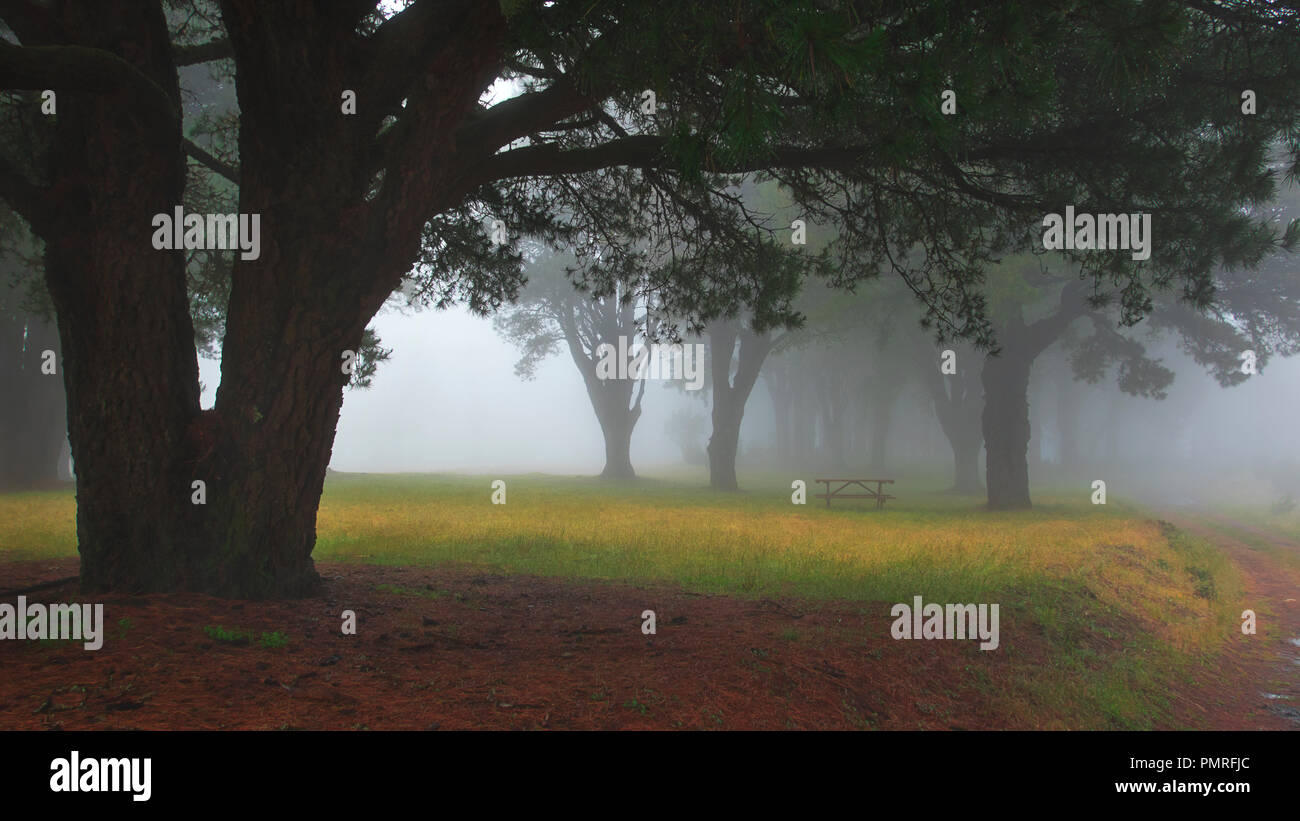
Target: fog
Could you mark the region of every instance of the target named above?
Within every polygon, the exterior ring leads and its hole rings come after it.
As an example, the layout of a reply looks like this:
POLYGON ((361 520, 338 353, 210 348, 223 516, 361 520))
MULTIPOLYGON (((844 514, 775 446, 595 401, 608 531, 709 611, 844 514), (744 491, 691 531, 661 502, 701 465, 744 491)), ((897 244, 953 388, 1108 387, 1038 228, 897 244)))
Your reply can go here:
MULTIPOLYGON (((330 467, 336 471, 599 474, 605 459, 601 431, 580 375, 566 351, 546 359, 533 380, 522 380, 512 371, 519 352, 494 331, 491 319, 472 316, 462 309, 413 313, 387 308, 372 323, 392 357, 380 364, 370 389, 348 389, 330 467)), ((1035 365, 1029 394, 1034 437, 1030 449, 1031 480, 1036 484, 1106 480, 1112 494, 1136 493, 1167 503, 1205 502, 1214 497, 1270 502, 1300 491, 1294 467, 1300 460, 1300 431, 1293 420, 1300 401, 1300 360, 1275 358, 1244 383, 1226 389, 1167 341, 1149 352, 1178 374, 1163 401, 1121 394, 1112 376, 1092 385, 1075 381, 1070 394, 1077 407, 1078 465, 1064 467, 1058 413, 1060 359, 1044 354, 1035 365)), ((928 396, 912 378, 897 390, 886 454, 880 464, 863 447, 851 446, 843 467, 861 472, 876 467, 893 475, 944 475, 953 460, 928 396)), ((678 470, 684 465, 681 449, 664 431, 672 411, 684 407, 708 418, 709 391, 690 395, 654 381, 649 382, 630 450, 633 464, 641 474, 678 470)), ((771 456, 774 413, 764 378, 760 378, 746 406, 739 461, 743 486, 745 468, 768 470, 781 464, 771 456)), ((823 468, 834 464, 818 428, 815 448, 790 468, 823 468)), ((201 360, 205 406, 210 406, 219 376, 217 361, 201 360)), ((707 423, 698 444, 707 442, 707 423)))
MULTIPOLYGON (((566 352, 546 360, 533 380, 523 381, 512 372, 519 352, 494 332, 491 319, 474 316, 462 308, 408 314, 388 307, 371 323, 392 357, 381 364, 370 388, 347 390, 330 469, 347 472, 423 472, 506 473, 539 472, 598 475, 605 460, 602 434, 581 376, 566 352)), ((642 415, 633 438, 632 457, 637 467, 668 467, 681 463, 680 450, 662 433, 673 408, 688 407, 707 414, 707 399, 686 398, 680 391, 652 382, 647 386, 642 415)), ((204 407, 211 407, 219 379, 219 360, 200 360, 204 407)), ((753 404, 767 400, 756 391, 753 404)), ((754 415, 761 418, 767 408, 758 408, 754 415)))

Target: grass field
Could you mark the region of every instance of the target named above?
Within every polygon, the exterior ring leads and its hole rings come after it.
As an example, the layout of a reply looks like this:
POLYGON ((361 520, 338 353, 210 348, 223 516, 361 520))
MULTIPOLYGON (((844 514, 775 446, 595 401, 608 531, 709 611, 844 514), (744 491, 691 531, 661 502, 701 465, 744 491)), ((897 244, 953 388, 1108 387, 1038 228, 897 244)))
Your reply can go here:
MULTIPOLYGON (((927 602, 1000 603, 1003 652, 1017 659, 1013 681, 999 685, 999 708, 1018 715, 1021 725, 1137 728, 1168 725, 1167 689, 1212 660, 1240 611, 1241 579, 1223 554, 1120 503, 1092 506, 1087 489, 1068 494, 1037 491, 1032 512, 992 513, 979 508, 980 498, 947 496, 921 484, 895 486, 899 499, 884 510, 842 502, 829 510, 813 497, 806 506, 791 505, 789 479, 747 477, 746 493, 714 494, 700 478, 646 479, 623 483, 555 476, 333 475, 327 485, 318 521, 317 561, 402 565, 450 564, 579 581, 677 585, 690 590, 750 597, 783 597, 869 603, 909 602, 918 594, 927 602), (495 477, 507 480, 507 504, 492 505, 490 483, 495 477), (1048 647, 1046 660, 1023 653, 1028 634, 1048 647)), ((75 555, 74 502, 70 492, 0 496, 0 562, 75 555)))

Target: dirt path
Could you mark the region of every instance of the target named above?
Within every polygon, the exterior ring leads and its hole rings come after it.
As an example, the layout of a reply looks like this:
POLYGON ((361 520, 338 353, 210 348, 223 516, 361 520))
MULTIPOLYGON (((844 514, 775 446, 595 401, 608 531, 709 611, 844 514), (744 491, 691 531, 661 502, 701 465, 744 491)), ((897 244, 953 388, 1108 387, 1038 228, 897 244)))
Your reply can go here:
POLYGON ((1250 542, 1250 537, 1264 541, 1278 550, 1291 551, 1300 557, 1300 544, 1254 526, 1220 515, 1198 514, 1163 508, 1158 515, 1185 531, 1220 546, 1244 576, 1245 606, 1257 614, 1257 634, 1250 636, 1236 632, 1216 662, 1217 670, 1206 670, 1194 692, 1187 695, 1192 707, 1208 707, 1213 729, 1300 729, 1300 574, 1250 542))

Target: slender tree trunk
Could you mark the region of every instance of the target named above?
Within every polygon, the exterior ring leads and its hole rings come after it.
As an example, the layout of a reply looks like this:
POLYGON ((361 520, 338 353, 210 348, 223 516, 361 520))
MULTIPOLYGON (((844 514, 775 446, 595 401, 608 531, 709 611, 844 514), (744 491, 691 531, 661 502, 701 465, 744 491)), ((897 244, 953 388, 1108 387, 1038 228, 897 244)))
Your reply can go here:
POLYGON ((735 322, 722 320, 712 324, 708 330, 712 367, 713 428, 708 447, 711 486, 716 490, 734 491, 739 489, 736 471, 740 429, 745 407, 763 363, 774 342, 767 334, 757 334, 747 330, 741 331, 735 322), (738 338, 740 342, 735 378, 731 377, 731 365, 738 338))

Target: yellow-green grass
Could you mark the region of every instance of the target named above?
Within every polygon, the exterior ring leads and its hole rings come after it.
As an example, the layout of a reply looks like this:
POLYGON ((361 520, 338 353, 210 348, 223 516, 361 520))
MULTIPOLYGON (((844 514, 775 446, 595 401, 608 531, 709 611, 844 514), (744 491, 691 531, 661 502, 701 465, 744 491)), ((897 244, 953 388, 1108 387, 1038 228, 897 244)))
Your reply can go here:
MULTIPOLYGON (((983 510, 980 499, 936 493, 940 485, 901 482, 884 510, 862 502, 837 502, 829 510, 809 492, 808 505, 792 505, 789 477, 746 477, 746 493, 714 493, 697 476, 620 482, 533 474, 520 476, 332 475, 318 515, 317 560, 402 565, 454 565, 511 573, 636 584, 675 584, 691 590, 745 596, 785 596, 866 604, 901 602, 998 603, 1002 612, 1002 652, 1015 656, 1029 630, 1047 641, 1049 659, 1013 664, 1012 682, 1000 681, 992 695, 1018 726, 1149 727, 1169 722, 1168 688, 1211 660, 1240 609, 1241 580, 1224 555, 1117 502, 1092 506, 1087 488, 1036 492, 1034 510, 1002 513, 983 510), (507 504, 491 504, 493 478, 506 479, 507 504)), ((71 494, 41 493, 0 497, 0 561, 75 555, 71 494)))

